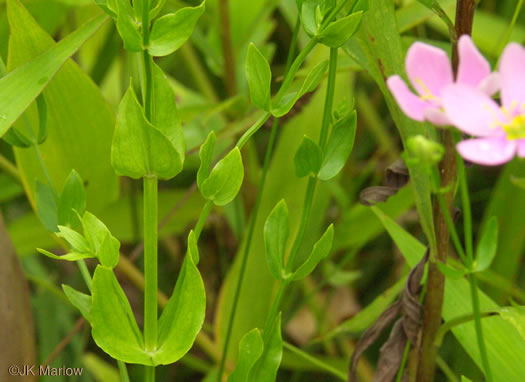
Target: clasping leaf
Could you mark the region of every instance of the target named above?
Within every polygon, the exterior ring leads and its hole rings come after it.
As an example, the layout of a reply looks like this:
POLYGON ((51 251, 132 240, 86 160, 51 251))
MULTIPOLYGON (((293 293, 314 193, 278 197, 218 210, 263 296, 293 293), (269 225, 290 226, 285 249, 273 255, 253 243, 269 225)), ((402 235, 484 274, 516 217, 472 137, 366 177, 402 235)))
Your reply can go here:
POLYGON ((360 12, 353 13, 334 22, 328 25, 318 36, 320 42, 325 45, 332 48, 338 48, 345 44, 355 33, 358 29, 360 25, 363 13, 361 10, 360 12))
POLYGON ((285 270, 284 261, 286 245, 289 233, 288 220, 288 209, 286 203, 283 198, 274 208, 266 220, 264 227, 264 238, 266 257, 270 271, 273 277, 278 280, 283 280, 285 277, 285 270))
POLYGON ((267 111, 270 111, 271 83, 272 75, 269 63, 266 59, 253 43, 251 43, 248 49, 246 64, 246 75, 252 103, 256 106, 267 111))
POLYGON ((311 139, 305 135, 302 142, 297 151, 294 158, 295 170, 296 176, 300 178, 308 175, 312 175, 316 176, 321 168, 322 160, 322 152, 319 146, 311 139))

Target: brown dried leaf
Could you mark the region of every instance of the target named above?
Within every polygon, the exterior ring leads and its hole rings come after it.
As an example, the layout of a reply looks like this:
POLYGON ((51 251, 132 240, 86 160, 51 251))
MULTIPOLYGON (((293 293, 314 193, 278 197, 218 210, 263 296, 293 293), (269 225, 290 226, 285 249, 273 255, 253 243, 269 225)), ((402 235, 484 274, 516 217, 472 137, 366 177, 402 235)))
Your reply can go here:
POLYGON ((360 194, 360 203, 367 206, 371 206, 379 203, 386 202, 390 197, 394 195, 409 182, 409 172, 403 160, 400 158, 395 162, 386 168, 385 173, 385 186, 375 186, 364 189, 360 194))

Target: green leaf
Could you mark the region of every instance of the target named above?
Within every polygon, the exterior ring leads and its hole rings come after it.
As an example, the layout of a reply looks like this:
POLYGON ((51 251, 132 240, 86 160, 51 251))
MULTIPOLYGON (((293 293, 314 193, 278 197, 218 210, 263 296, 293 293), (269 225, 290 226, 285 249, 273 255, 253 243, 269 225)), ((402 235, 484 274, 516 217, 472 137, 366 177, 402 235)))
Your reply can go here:
POLYGON ((154 365, 151 355, 144 350, 144 341, 135 319, 128 300, 111 269, 98 265, 95 271, 92 282, 92 302, 90 314, 90 321, 92 328, 92 337, 99 347, 113 358, 129 363, 135 363, 152 366, 154 365))
POLYGON ((89 319, 91 307, 91 296, 87 295, 76 290, 67 285, 62 284, 62 288, 66 296, 73 306, 77 308, 85 319, 89 322, 89 319))
POLYGON ((37 144, 43 144, 48 136, 47 129, 48 115, 48 109, 44 94, 42 93, 36 99, 39 118, 39 128, 37 140, 37 144))
POLYGON ((330 24, 319 34, 319 42, 332 48, 337 48, 343 45, 355 34, 359 27, 364 13, 360 11, 359 12, 353 13, 330 24))
POLYGON ((277 100, 272 105, 271 113, 276 117, 281 117, 288 113, 298 100, 305 94, 314 91, 317 87, 322 79, 327 69, 329 64, 327 60, 325 60, 314 67, 308 74, 299 91, 297 92, 288 94, 277 100))
POLYGON ((441 262, 438 262, 437 265, 441 273, 446 277, 450 279, 460 279, 465 276, 467 270, 463 269, 457 269, 450 266, 441 262))
POLYGON ((199 189, 202 189, 204 181, 209 177, 211 164, 213 157, 213 155, 216 138, 215 132, 212 130, 209 134, 206 140, 202 145, 200 149, 199 154, 201 162, 197 175, 197 182, 199 189))
POLYGON ((474 264, 474 269, 477 273, 485 270, 489 268, 493 261, 496 255, 498 246, 498 222, 497 218, 493 215, 488 221, 484 229, 476 249, 476 256, 474 264))
POLYGON ((244 175, 244 171, 241 154, 239 149, 236 146, 228 155, 218 162, 211 172, 210 176, 204 180, 200 189, 202 194, 206 199, 211 200, 218 206, 222 206, 231 202, 236 196, 239 191, 243 181, 244 175))
POLYGON ((182 127, 180 122, 179 115, 176 105, 176 101, 174 92, 164 72, 152 61, 152 99, 151 124, 161 131, 170 141, 178 154, 178 158, 182 166, 184 162, 186 149, 182 127))
POLYGON ((500 314, 502 318, 511 323, 518 331, 523 340, 525 340, 525 306, 516 306, 512 307, 505 307, 500 310, 500 314))
POLYGON ((267 111, 270 111, 271 95, 271 85, 272 75, 269 63, 266 59, 253 43, 251 43, 248 49, 246 61, 246 76, 249 88, 252 104, 267 111))
MULTIPOLYGON (((4 135, 12 125, 38 96, 69 57, 77 51, 81 45, 91 37, 102 25, 108 18, 104 16, 100 16, 91 20, 62 40, 49 50, 28 63, 14 70, 0 80, 0 137, 4 135)), ((18 0, 8 0, 8 13, 12 21, 14 12, 24 12, 23 7, 18 0)))
POLYGON ((294 158, 295 170, 296 176, 300 178, 309 175, 317 175, 321 167, 322 159, 322 152, 319 146, 311 139, 305 135, 302 142, 297 151, 294 158))
POLYGON ((118 264, 120 243, 116 238, 112 236, 106 225, 95 216, 89 212, 85 212, 81 220, 84 231, 84 235, 89 243, 92 252, 99 260, 102 265, 109 268, 113 268, 118 264))
POLYGON ((58 204, 58 220, 59 224, 67 226, 74 226, 78 224, 78 217, 77 212, 80 216, 84 213, 86 206, 86 196, 82 179, 78 173, 73 169, 65 182, 58 204))
POLYGON ((301 8, 301 21, 304 29, 309 36, 316 36, 320 25, 318 23, 316 16, 317 11, 318 7, 318 0, 303 0, 301 8))
POLYGON ((149 53, 153 56, 166 56, 178 50, 188 39, 192 33, 198 20, 205 10, 205 2, 202 2, 198 7, 186 7, 181 9, 174 13, 168 14, 156 20, 152 28, 149 45, 147 48, 149 53))
POLYGON ((117 174, 131 177, 136 179, 147 176, 156 176, 161 179, 170 179, 179 173, 182 169, 181 156, 171 140, 160 130, 147 121, 143 110, 139 104, 131 84, 119 107, 115 132, 111 153, 111 162, 117 174))
MULTIPOLYGON (((47 108, 47 139, 39 148, 44 159, 50 178, 55 185, 61 186, 74 168, 88 185, 86 189, 87 203, 91 211, 98 213, 116 200, 118 193, 118 182, 109 162, 111 139, 114 127, 114 115, 110 107, 90 77, 73 61, 57 51, 65 49, 63 43, 72 44, 68 37, 57 44, 37 23, 32 16, 18 1, 10 0, 7 12, 10 29, 9 42, 8 67, 12 76, 19 72, 15 94, 2 93, 9 87, 0 86, 0 93, 5 94, 9 100, 14 100, 26 91, 34 91, 34 95, 27 99, 27 105, 39 94, 40 90, 35 89, 39 79, 48 78, 42 86, 47 108), (57 73, 43 73, 55 60, 64 58, 61 64, 55 63, 57 69, 64 64, 57 73), (40 55, 46 56, 45 60, 41 61, 40 55)), ((49 183, 35 151, 16 148, 14 150, 18 168, 30 202, 35 207, 36 181, 49 183)), ((27 131, 26 120, 33 131, 34 136, 38 136, 40 118, 37 106, 33 103, 13 126, 20 131, 27 131)), ((82 41, 88 38, 108 19, 103 16, 89 23, 91 29, 89 33, 83 27, 77 31, 83 35, 82 41)), ((17 107, 13 104, 7 108, 13 112, 17 107)), ((77 48, 81 42, 77 33, 77 48)), ((4 96, 0 96, 0 103, 4 102, 4 96)))
MULTIPOLYGON (((498 317, 491 317, 484 325, 484 333, 488 356, 494 369, 499 371, 498 380, 520 380, 520 376, 524 374, 525 370, 522 354, 525 354, 525 342, 518 334, 515 328, 509 323, 498 317)), ((471 294, 468 282, 464 279, 448 279, 445 291, 443 310, 443 319, 447 321, 463 315, 472 313, 471 294)), ((414 267, 421 258, 426 250, 425 246, 407 232, 389 217, 385 215, 376 207, 371 208, 380 219, 405 258, 410 267, 414 267)), ((452 331, 459 342, 480 368, 481 363, 475 331, 473 322, 454 327, 452 331)), ((481 311, 493 311, 500 307, 481 291, 479 292, 481 311)))
POLYGON ((97 5, 106 13, 110 16, 114 18, 117 18, 118 8, 117 10, 116 4, 116 0, 94 0, 97 5))
POLYGON ((189 235, 188 238, 188 250, 196 266, 199 262, 199 253, 197 244, 197 240, 195 234, 193 230, 191 230, 189 235))
POLYGON ((58 202, 56 193, 49 185, 36 181, 36 200, 37 212, 41 222, 48 231, 53 232, 58 232, 57 224, 58 226, 57 204, 58 202))
POLYGON ((341 170, 344 166, 353 148, 355 139, 357 120, 357 118, 355 110, 344 116, 334 124, 331 134, 326 147, 322 166, 318 176, 322 180, 328 180, 334 178, 341 170))
POLYGON ((273 277, 278 280, 283 280, 285 277, 285 268, 284 263, 286 244, 289 234, 288 208, 284 199, 277 204, 268 217, 264 225, 264 239, 267 263, 270 271, 273 277))
POLYGON ((116 26, 124 44, 125 49, 131 52, 139 52, 143 50, 142 41, 142 36, 139 30, 139 26, 135 21, 135 15, 133 9, 129 0, 116 0, 118 11, 118 16, 116 22, 116 26))
POLYGON ((281 314, 280 312, 273 324, 272 331, 268 337, 269 341, 264 350, 262 355, 252 369, 249 375, 248 381, 252 382, 274 382, 282 359, 283 345, 281 335, 281 314))
POLYGON ((464 376, 461 377, 461 382, 472 382, 470 379, 464 376))
POLYGON ((92 258, 95 256, 91 253, 85 253, 71 252, 64 255, 59 256, 40 248, 37 248, 37 251, 52 259, 59 260, 74 262, 80 260, 88 258, 92 258))
POLYGON ((320 239, 315 244, 312 251, 306 261, 293 273, 292 278, 294 280, 300 280, 304 278, 310 274, 315 268, 319 262, 328 256, 332 247, 333 240, 334 234, 333 224, 331 224, 320 239))
POLYGON ((239 344, 239 358, 235 369, 229 377, 227 382, 251 382, 248 378, 251 370, 264 351, 264 344, 259 329, 254 328, 242 338, 239 344))
POLYGON ((58 226, 59 231, 56 235, 66 240, 74 251, 82 253, 87 253, 91 252, 90 244, 82 235, 70 228, 66 226, 58 226))
POLYGON ((153 361, 156 365, 163 364, 170 364, 175 362, 185 355, 192 347, 196 337, 200 331, 204 320, 206 304, 206 296, 203 282, 200 274, 193 260, 190 249, 186 256, 173 293, 163 311, 159 321, 158 350, 152 355, 153 361))

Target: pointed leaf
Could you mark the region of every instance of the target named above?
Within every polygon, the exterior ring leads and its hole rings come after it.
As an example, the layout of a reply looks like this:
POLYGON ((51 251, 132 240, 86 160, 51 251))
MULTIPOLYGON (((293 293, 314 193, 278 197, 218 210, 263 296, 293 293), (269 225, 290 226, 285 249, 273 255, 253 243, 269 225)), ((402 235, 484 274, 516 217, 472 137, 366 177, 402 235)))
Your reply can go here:
POLYGON ((211 164, 213 157, 213 155, 216 138, 215 132, 212 130, 209 134, 205 142, 201 146, 199 153, 200 158, 201 162, 197 175, 197 182, 199 189, 203 190, 202 189, 204 181, 209 177, 211 164))
POLYGON ((263 353, 264 345, 259 329, 255 328, 247 333, 241 340, 239 344, 239 358, 235 369, 229 377, 227 382, 249 382, 249 373, 257 361, 263 353))
POLYGON ((318 263, 329 255, 332 246, 334 234, 333 224, 331 224, 320 239, 314 246, 312 251, 306 261, 293 273, 292 278, 294 280, 300 280, 307 276, 314 270, 318 263))
POLYGON ((272 75, 269 63, 266 59, 253 43, 251 43, 248 49, 246 61, 246 77, 248 82, 252 104, 269 112, 270 108, 271 86, 272 75))
POLYGON ((201 192, 204 197, 209 200, 213 200, 216 205, 221 206, 228 204, 235 198, 239 191, 243 181, 244 175, 244 171, 241 154, 239 149, 236 146, 228 155, 218 162, 207 179, 202 183, 201 192))
POLYGON ((329 24, 319 35, 319 42, 332 48, 338 48, 345 44, 355 33, 359 27, 362 19, 363 11, 358 11, 329 24))
POLYGON ((156 176, 162 179, 170 179, 179 173, 182 169, 181 157, 177 149, 166 135, 148 122, 131 86, 130 86, 119 107, 115 132, 111 153, 111 162, 117 174, 137 179, 146 176, 156 176))
POLYGON ((155 365, 163 364, 170 364, 175 362, 185 355, 192 347, 196 337, 200 331, 204 320, 206 304, 206 296, 203 281, 190 253, 187 253, 173 293, 160 318, 159 323, 159 339, 158 350, 152 355, 155 365))
POLYGON ((112 270, 98 264, 93 277, 92 286, 92 302, 90 314, 90 321, 92 328, 92 336, 98 346, 113 358, 129 363, 135 363, 153 366, 151 355, 145 352, 143 339, 128 301, 112 270))
MULTIPOLYGON (((91 20, 65 38, 49 50, 28 63, 14 70, 0 80, 0 111, 0 137, 4 135, 11 126, 38 96, 69 57, 77 51, 81 45, 91 37, 102 25, 107 20, 107 16, 100 16, 91 20)), ((8 0, 8 13, 18 11, 22 6, 18 0, 8 0)))
POLYGON ((99 260, 102 265, 109 268, 113 268, 118 264, 120 243, 116 238, 112 236, 109 230, 103 222, 101 221, 94 215, 89 212, 85 212, 85 213, 81 220, 85 236, 93 253, 99 260))
POLYGON ((85 253, 71 252, 64 255, 59 256, 52 253, 48 251, 43 249, 37 248, 37 251, 41 253, 50 258, 57 260, 69 261, 73 262, 84 259, 88 258, 92 258, 95 256, 91 253, 85 253))
POLYGON ((476 251, 476 256, 474 266, 475 271, 480 272, 485 270, 489 268, 496 255, 497 251, 498 243, 498 219, 494 216, 489 219, 486 225, 478 244, 476 251))
POLYGON ((305 176, 312 175, 317 175, 321 167, 322 155, 320 147, 311 139, 305 135, 302 142, 297 151, 294 158, 296 176, 300 178, 305 176))
POLYGON ((322 180, 329 180, 336 176, 344 166, 353 148, 355 139, 357 120, 355 111, 353 111, 336 123, 333 128, 328 142, 326 148, 322 165, 318 177, 322 180))
POLYGON ((191 230, 189 235, 188 238, 188 250, 196 266, 199 262, 199 252, 197 244, 197 242, 195 234, 193 230, 191 230))
POLYGON ((85 319, 89 322, 89 319, 91 307, 91 296, 80 292, 67 285, 62 284, 62 288, 66 296, 73 306, 77 308, 85 319))
POLYGON ((283 350, 283 344, 281 336, 281 313, 279 313, 274 324, 271 332, 269 336, 269 342, 266 346, 261 357, 251 371, 248 381, 267 382, 272 382, 276 380, 276 376, 281 362, 283 350))
POLYGON ((316 65, 316 66, 309 72, 300 89, 298 92, 286 95, 272 105, 272 114, 276 117, 281 117, 288 113, 298 100, 305 94, 314 91, 317 87, 324 76, 328 66, 328 61, 326 60, 316 65))
POLYGON ((58 223, 64 226, 76 226, 78 223, 78 217, 77 213, 81 215, 84 213, 86 206, 86 196, 82 179, 78 173, 73 169, 65 182, 58 204, 58 223))
POLYGON ((205 7, 205 2, 202 2, 198 7, 186 7, 181 9, 174 13, 163 16, 155 21, 151 32, 150 41, 148 48, 149 53, 153 56, 166 56, 178 50, 188 39, 191 35, 199 18, 203 14, 205 7))
POLYGON ((139 52, 143 50, 142 43, 142 37, 138 26, 135 22, 135 15, 130 3, 129 0, 116 0, 118 11, 118 16, 116 22, 116 26, 124 44, 125 49, 131 52, 139 52))
POLYGON ((450 266, 441 262, 438 262, 437 265, 441 273, 446 277, 450 279, 459 279, 465 276, 466 272, 464 269, 457 269, 450 266))
POLYGON ((74 251, 84 253, 89 253, 91 250, 89 242, 80 234, 67 226, 63 226, 59 225, 58 228, 59 232, 56 235, 66 240, 74 251))
POLYGON ((278 280, 283 280, 285 277, 285 270, 284 261, 286 245, 289 233, 288 209, 285 200, 283 199, 275 206, 266 220, 264 227, 264 239, 267 262, 271 273, 274 278, 278 280))

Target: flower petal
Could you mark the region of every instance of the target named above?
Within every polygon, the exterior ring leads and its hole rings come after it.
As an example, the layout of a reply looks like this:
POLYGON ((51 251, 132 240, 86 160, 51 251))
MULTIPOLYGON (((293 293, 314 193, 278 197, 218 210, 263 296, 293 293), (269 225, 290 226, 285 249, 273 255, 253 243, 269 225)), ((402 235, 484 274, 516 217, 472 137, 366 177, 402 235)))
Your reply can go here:
POLYGON ((454 84, 446 87, 443 91, 442 100, 444 109, 450 121, 459 129, 468 134, 480 137, 502 135, 502 129, 495 124, 505 120, 503 115, 498 106, 493 100, 479 90, 466 85, 458 84, 454 84))
POLYGON ((446 53, 440 49, 424 43, 416 42, 409 48, 406 58, 406 72, 412 84, 418 93, 422 95, 429 95, 428 92, 435 97, 440 97, 442 88, 447 85, 453 83, 453 74, 450 62, 446 53))
POLYGON ((422 100, 411 91, 401 77, 397 75, 395 75, 388 78, 387 83, 388 87, 399 105, 402 111, 411 118, 418 121, 424 121, 424 110, 429 106, 428 102, 422 100))
POLYGON ((501 57, 499 70, 501 78, 501 94, 502 104, 505 106, 510 107, 513 102, 517 102, 517 106, 521 106, 525 101, 525 49, 520 45, 516 43, 509 43, 504 51, 501 57))
POLYGON ((490 64, 480 53, 468 35, 462 35, 458 42, 459 63, 456 82, 477 87, 479 86, 483 79, 487 77, 491 73, 490 64))
POLYGON ((498 92, 500 90, 501 86, 501 78, 498 72, 493 72, 490 74, 482 80, 478 86, 478 89, 488 96, 492 96, 498 92))
POLYGON ((428 108, 424 110, 424 116, 425 120, 426 120, 437 126, 446 126, 451 125, 451 123, 447 116, 443 111, 438 108, 434 107, 428 107, 428 108))
POLYGON ((517 153, 520 158, 524 158, 525 156, 525 139, 519 139, 517 143, 517 153))
POLYGON ((491 166, 500 165, 507 162, 513 158, 516 151, 516 147, 517 145, 515 141, 510 141, 503 137, 492 138, 482 138, 465 140, 457 144, 457 149, 463 158, 474 163, 491 166))

